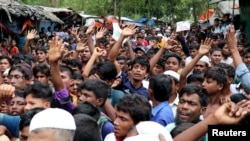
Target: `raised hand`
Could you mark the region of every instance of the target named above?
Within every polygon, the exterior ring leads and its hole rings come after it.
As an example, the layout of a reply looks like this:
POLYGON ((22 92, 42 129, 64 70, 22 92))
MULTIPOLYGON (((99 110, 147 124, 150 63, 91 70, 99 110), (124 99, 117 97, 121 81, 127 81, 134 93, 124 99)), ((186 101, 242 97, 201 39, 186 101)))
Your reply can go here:
POLYGON ((84 50, 87 46, 87 41, 85 40, 81 40, 81 41, 77 43, 76 50, 77 51, 79 52, 84 50))
POLYGON ((239 107, 236 111, 232 109, 236 106, 235 105, 233 102, 228 102, 226 103, 225 103, 215 111, 212 115, 218 123, 219 124, 235 124, 239 123, 242 118, 247 114, 247 111, 239 107), (236 113, 238 114, 235 114, 236 113))
POLYGON ((10 98, 10 99, 14 97, 15 96, 14 91, 15 93, 15 87, 11 86, 13 85, 5 84, 1 84, 0 87, 0 98, 10 98))
POLYGON ((201 45, 198 52, 203 55, 207 54, 211 48, 212 40, 210 38, 206 38, 204 42, 202 39, 201 44, 201 45))
POLYGON ((99 56, 103 55, 104 51, 104 50, 98 47, 95 47, 93 54, 99 56))
POLYGON ((170 38, 167 42, 167 44, 171 46, 176 45, 179 43, 175 40, 171 39, 170 38))
POLYGON ((71 34, 75 37, 79 36, 78 35, 77 30, 78 29, 73 26, 70 31, 71 34))
POLYGON ((226 36, 227 44, 230 50, 231 49, 235 49, 236 48, 237 50, 237 38, 235 33, 235 29, 233 25, 231 27, 230 25, 227 29, 226 36))
POLYGON ((93 32, 95 28, 95 22, 92 22, 90 26, 88 28, 86 32, 86 34, 90 34, 93 33, 93 32))
POLYGON ((103 38, 105 33, 107 30, 106 28, 102 28, 97 32, 96 37, 97 40, 103 38))
POLYGON ((177 46, 177 41, 170 39, 169 38, 168 43, 167 41, 163 47, 164 49, 169 50, 177 46))
POLYGON ((29 31, 28 30, 27 39, 27 40, 31 40, 34 39, 37 33, 38 32, 34 29, 33 29, 29 31))
POLYGON ((50 41, 49 42, 48 46, 49 44, 48 58, 50 62, 55 62, 59 61, 60 57, 61 58, 63 54, 63 49, 64 45, 62 41, 63 40, 61 40, 57 37, 55 37, 50 41))
POLYGON ((131 24, 129 25, 125 28, 123 29, 121 33, 122 35, 128 37, 126 36, 131 36, 135 34, 137 29, 135 24, 131 24))

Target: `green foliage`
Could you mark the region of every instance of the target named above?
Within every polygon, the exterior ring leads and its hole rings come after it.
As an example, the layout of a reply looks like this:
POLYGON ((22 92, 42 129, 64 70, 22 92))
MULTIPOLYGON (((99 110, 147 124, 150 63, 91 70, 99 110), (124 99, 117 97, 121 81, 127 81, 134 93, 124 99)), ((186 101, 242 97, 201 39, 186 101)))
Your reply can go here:
POLYGON ((155 17, 165 21, 174 23, 178 21, 184 20, 188 20, 192 19, 196 20, 201 14, 204 11, 208 8, 208 0, 19 0, 24 3, 33 5, 52 6, 56 1, 56 6, 61 7, 72 8, 77 11, 83 11, 87 14, 98 15, 112 15, 116 14, 117 15, 135 18, 138 17, 149 17, 147 18, 155 17), (193 13, 191 9, 191 8, 193 8, 193 13))

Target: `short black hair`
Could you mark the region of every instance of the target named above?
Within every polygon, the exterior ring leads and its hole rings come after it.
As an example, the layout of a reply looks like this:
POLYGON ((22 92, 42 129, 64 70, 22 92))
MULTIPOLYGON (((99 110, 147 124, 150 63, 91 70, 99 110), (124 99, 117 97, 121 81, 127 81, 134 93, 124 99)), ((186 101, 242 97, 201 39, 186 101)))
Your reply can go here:
POLYGON ((102 141, 102 139, 101 135, 100 130, 97 123, 95 119, 94 120, 91 116, 84 114, 77 114, 73 116, 75 120, 76 126, 75 134, 73 140, 74 141, 102 141))
POLYGON ((152 76, 149 80, 149 90, 150 88, 153 92, 153 95, 156 100, 161 102, 166 101, 168 101, 171 93, 172 91, 172 87, 173 81, 171 77, 171 76, 163 74, 159 74, 152 76))
POLYGON ((97 98, 103 98, 104 102, 101 106, 103 105, 108 97, 108 96, 111 92, 111 88, 110 87, 105 81, 98 79, 89 79, 85 81, 78 86, 77 91, 80 92, 84 89, 89 90, 87 91, 92 91, 96 97, 97 98))
POLYGON ((51 88, 48 84, 46 84, 39 82, 36 81, 32 84, 27 86, 24 90, 24 95, 25 99, 28 95, 32 95, 32 97, 42 99, 51 103, 52 103, 52 101, 54 97, 54 95, 51 88))
POLYGON ((147 98, 138 94, 132 94, 130 95, 126 95, 122 98, 120 99, 116 105, 116 109, 125 113, 128 113, 132 119, 134 123, 135 124, 136 124, 142 121, 146 121, 150 120, 151 116, 151 106, 147 98))
POLYGON ((20 120, 21 118, 19 126, 19 130, 21 130, 25 127, 29 126, 31 121, 34 116, 35 115, 40 112, 44 110, 44 108, 34 108, 26 111, 21 115, 20 116, 20 120))
POLYGON ((80 103, 74 108, 76 109, 74 109, 72 114, 74 115, 79 114, 86 114, 90 116, 96 120, 97 122, 100 117, 101 113, 101 112, 99 108, 88 102, 82 102, 84 103, 80 103))
POLYGON ((60 72, 67 72, 70 78, 71 80, 73 76, 73 70, 69 67, 65 65, 60 65, 59 68, 60 72))

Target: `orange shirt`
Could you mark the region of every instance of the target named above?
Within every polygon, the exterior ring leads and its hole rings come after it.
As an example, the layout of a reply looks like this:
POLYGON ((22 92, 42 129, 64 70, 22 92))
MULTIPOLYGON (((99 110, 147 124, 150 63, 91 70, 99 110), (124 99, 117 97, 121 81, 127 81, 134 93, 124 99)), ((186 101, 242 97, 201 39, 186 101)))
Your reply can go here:
POLYGON ((19 53, 19 49, 15 46, 13 47, 11 47, 10 50, 10 55, 11 57, 17 53, 19 53))

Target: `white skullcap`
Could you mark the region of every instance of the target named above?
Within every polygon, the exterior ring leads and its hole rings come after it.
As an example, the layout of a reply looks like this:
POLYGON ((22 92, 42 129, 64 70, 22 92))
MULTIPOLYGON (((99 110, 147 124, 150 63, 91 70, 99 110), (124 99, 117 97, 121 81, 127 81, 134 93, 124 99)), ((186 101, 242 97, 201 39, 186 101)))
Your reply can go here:
POLYGON ((199 61, 202 61, 208 64, 209 67, 210 65, 210 61, 208 57, 207 56, 203 56, 199 61))
POLYGON ((174 78, 179 82, 180 80, 180 76, 177 72, 170 70, 168 70, 163 73, 163 74, 172 76, 174 78))
POLYGON ((144 135, 151 136, 155 138, 159 139, 159 134, 162 134, 164 137, 166 141, 173 141, 172 137, 169 132, 165 127, 160 124, 156 122, 150 121, 145 121, 138 123, 136 126, 137 131, 139 135, 144 135))
POLYGON ((31 132, 34 130, 41 128, 54 128, 71 130, 75 130, 76 128, 75 122, 73 116, 68 112, 62 109, 56 108, 48 108, 36 114, 32 119, 30 124, 29 131, 31 132))

